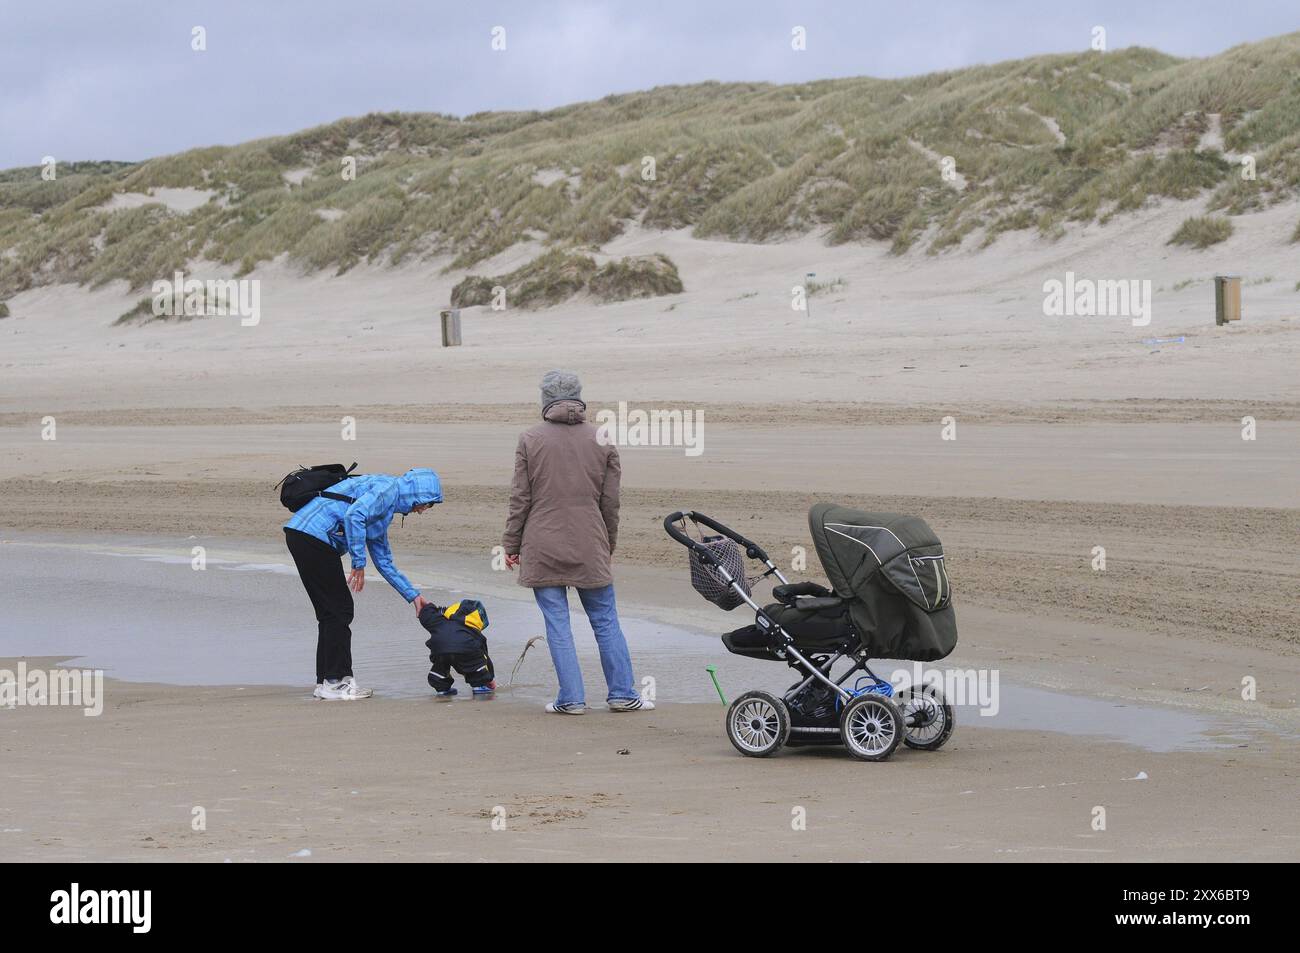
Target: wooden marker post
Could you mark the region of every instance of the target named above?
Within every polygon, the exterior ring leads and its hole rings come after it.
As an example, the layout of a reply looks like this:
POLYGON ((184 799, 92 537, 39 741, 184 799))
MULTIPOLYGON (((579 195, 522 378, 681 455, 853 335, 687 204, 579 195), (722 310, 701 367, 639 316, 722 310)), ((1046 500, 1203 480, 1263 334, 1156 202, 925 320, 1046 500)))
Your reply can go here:
POLYGON ((461 316, 459 308, 440 311, 442 347, 460 346, 462 342, 461 329, 461 316))
POLYGON ((1216 325, 1224 325, 1231 321, 1240 321, 1242 316, 1241 293, 1241 276, 1229 275, 1215 276, 1216 325))

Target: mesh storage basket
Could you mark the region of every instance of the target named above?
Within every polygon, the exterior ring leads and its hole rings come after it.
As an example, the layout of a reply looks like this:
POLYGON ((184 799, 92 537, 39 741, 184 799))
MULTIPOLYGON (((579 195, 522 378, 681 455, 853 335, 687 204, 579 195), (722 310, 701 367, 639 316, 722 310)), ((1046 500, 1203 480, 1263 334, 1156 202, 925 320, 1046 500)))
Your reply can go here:
MULTIPOLYGON (((692 549, 689 554, 692 587, 705 598, 727 612, 745 602, 727 582, 692 549)), ((750 588, 745 573, 743 557, 738 545, 732 540, 722 536, 705 536, 700 541, 701 545, 709 549, 744 592, 749 596, 750 588)))

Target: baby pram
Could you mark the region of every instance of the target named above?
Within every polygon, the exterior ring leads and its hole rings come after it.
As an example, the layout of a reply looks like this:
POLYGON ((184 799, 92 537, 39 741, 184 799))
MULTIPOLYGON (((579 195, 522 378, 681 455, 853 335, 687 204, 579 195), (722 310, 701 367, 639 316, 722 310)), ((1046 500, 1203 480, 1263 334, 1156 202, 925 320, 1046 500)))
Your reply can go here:
POLYGON ((783 746, 842 743, 857 759, 875 761, 887 759, 901 742, 912 749, 935 750, 947 742, 955 726, 954 712, 936 685, 911 685, 899 691, 868 668, 869 658, 932 661, 945 657, 955 648, 957 633, 941 543, 922 519, 894 514, 869 513, 823 502, 810 508, 809 523, 817 554, 834 590, 809 582, 791 584, 759 545, 699 512, 678 511, 663 520, 667 533, 689 549, 693 587, 726 611, 745 603, 756 612, 755 623, 722 635, 724 646, 735 655, 785 662, 805 675, 781 697, 759 690, 745 692, 732 702, 726 716, 726 731, 733 745, 745 756, 766 757, 783 746), (773 575, 780 582, 772 588, 776 602, 761 607, 752 594, 752 585, 773 575), (751 581, 744 574, 744 557, 762 563, 765 570, 751 581), (694 538, 687 532, 687 520, 716 534, 694 538), (832 671, 843 659, 850 664, 839 676, 832 671))

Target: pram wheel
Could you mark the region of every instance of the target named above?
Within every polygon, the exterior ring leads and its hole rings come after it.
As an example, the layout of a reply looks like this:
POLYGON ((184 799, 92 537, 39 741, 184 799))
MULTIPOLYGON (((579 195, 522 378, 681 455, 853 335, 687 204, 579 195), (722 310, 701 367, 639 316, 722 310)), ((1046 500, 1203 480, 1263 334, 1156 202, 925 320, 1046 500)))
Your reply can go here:
POLYGON ((728 709, 726 720, 726 729, 729 740, 738 751, 747 757, 767 757, 781 747, 789 738, 791 723, 789 711, 782 700, 765 691, 755 690, 744 693, 736 698, 728 709))
POLYGON ((904 723, 901 711, 891 699, 874 693, 866 693, 853 698, 840 712, 840 734, 844 745, 855 758, 866 761, 879 761, 887 759, 894 751, 904 736, 904 723))
POLYGON ((895 697, 903 715, 903 723, 905 727, 904 744, 911 748, 922 750, 936 750, 944 745, 951 736, 955 727, 955 716, 953 708, 935 687, 921 689, 909 688, 902 691, 895 697))

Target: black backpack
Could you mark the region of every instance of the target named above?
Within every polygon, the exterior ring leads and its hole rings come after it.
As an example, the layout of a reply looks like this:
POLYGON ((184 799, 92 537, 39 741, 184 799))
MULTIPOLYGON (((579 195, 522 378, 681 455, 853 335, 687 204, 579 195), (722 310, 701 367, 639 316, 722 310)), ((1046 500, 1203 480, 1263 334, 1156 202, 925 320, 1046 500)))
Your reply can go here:
POLYGON ((328 488, 333 486, 348 478, 357 465, 355 461, 351 466, 346 468, 340 464, 321 465, 308 468, 302 467, 288 474, 276 485, 280 490, 280 501, 289 511, 296 512, 318 496, 353 504, 355 499, 345 495, 328 492, 328 488))

